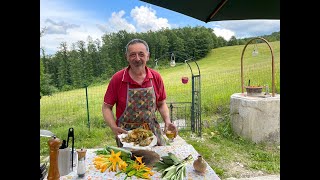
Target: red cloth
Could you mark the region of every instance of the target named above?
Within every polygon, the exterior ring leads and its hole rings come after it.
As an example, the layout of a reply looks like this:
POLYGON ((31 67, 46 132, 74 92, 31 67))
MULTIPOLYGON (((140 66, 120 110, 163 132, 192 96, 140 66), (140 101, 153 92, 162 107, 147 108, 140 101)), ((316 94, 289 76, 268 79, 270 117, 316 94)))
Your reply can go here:
POLYGON ((127 93, 127 84, 129 81, 129 87, 132 88, 143 88, 150 87, 153 85, 156 95, 156 102, 165 100, 166 98, 166 94, 164 86, 163 81, 159 73, 156 71, 147 67, 146 68, 146 74, 147 74, 142 84, 143 85, 140 85, 131 78, 128 73, 128 72, 129 67, 123 69, 115 73, 111 79, 106 92, 104 96, 104 103, 107 104, 112 105, 116 104, 116 115, 117 121, 124 111, 126 107, 127 93), (152 79, 152 83, 151 85, 150 79, 152 79))

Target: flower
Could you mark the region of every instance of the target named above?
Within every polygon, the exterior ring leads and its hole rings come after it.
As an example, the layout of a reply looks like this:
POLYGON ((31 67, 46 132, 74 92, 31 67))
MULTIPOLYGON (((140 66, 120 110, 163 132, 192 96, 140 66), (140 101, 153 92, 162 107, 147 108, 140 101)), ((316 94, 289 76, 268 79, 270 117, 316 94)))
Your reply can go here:
POLYGON ((129 166, 120 171, 127 174, 127 177, 135 176, 140 178, 149 179, 150 179, 150 175, 151 177, 154 173, 155 172, 151 172, 151 168, 147 167, 142 161, 143 156, 141 157, 133 156, 135 157, 135 161, 131 161, 129 164, 129 166))
POLYGON ((116 172, 117 170, 117 164, 120 170, 126 167, 127 167, 126 161, 125 163, 120 157, 121 153, 121 151, 120 151, 116 153, 115 154, 113 150, 111 150, 111 155, 109 159, 110 162, 112 163, 110 168, 109 171, 111 171, 116 172))
POLYGON ((136 162, 139 162, 139 164, 142 164, 142 160, 143 156, 141 157, 139 157, 135 156, 136 160, 136 162))
POLYGON ((95 157, 93 162, 94 166, 98 169, 100 169, 100 172, 105 172, 107 168, 109 168, 111 164, 111 162, 109 160, 110 155, 99 155, 95 157))
POLYGON ((118 163, 119 170, 121 170, 125 169, 128 165, 125 161, 122 160, 119 162, 118 163))

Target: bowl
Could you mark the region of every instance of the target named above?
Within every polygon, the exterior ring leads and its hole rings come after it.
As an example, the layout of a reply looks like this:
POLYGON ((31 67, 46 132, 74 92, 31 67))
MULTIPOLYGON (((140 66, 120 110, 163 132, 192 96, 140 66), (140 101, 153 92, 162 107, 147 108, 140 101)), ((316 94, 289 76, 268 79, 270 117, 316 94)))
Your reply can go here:
POLYGON ((247 96, 261 96, 262 94, 262 92, 263 86, 246 86, 245 89, 246 87, 247 96))

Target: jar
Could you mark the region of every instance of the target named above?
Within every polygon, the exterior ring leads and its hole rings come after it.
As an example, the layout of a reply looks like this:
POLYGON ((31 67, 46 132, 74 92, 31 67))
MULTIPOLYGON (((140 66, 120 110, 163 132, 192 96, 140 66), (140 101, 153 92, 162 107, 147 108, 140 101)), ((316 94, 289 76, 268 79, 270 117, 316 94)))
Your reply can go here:
POLYGON ((194 161, 193 166, 195 170, 201 174, 204 174, 206 170, 207 166, 207 165, 202 156, 200 155, 198 155, 198 158, 194 161))
POLYGON ((86 150, 81 148, 80 150, 77 150, 78 156, 78 160, 77 173, 79 177, 83 177, 85 176, 86 168, 86 150))

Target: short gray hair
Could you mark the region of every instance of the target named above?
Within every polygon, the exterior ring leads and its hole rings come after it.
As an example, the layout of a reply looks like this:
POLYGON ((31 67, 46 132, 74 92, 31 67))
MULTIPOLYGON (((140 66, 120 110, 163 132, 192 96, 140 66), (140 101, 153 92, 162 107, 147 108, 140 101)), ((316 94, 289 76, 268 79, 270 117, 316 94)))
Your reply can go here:
POLYGON ((131 44, 141 43, 145 45, 147 52, 149 52, 149 47, 146 41, 145 41, 141 39, 133 39, 129 41, 125 48, 125 52, 127 55, 128 51, 128 46, 133 45, 131 44))

